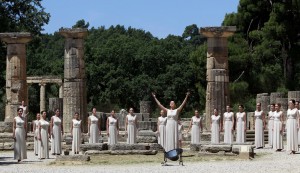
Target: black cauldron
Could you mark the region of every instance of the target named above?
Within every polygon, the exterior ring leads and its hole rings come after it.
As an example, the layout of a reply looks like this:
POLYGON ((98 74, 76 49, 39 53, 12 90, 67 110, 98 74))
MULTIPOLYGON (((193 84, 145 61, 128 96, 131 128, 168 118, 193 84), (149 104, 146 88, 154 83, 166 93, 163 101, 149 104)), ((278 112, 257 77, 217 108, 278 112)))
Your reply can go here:
POLYGON ((177 161, 178 160, 180 155, 182 154, 183 150, 179 148, 178 149, 174 149, 167 152, 165 152, 165 157, 170 160, 175 161, 177 161))

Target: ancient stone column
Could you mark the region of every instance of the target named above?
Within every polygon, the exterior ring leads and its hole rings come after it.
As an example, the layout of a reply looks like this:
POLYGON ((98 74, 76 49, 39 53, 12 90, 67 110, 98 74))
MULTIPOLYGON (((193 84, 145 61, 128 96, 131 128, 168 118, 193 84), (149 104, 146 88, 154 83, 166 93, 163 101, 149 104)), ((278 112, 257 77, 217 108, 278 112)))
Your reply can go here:
POLYGON ((45 88, 46 84, 45 83, 41 83, 39 84, 40 88, 40 112, 43 111, 47 110, 44 108, 46 108, 45 104, 46 106, 45 95, 45 88))
POLYGON ((69 132, 70 128, 70 123, 75 112, 79 112, 85 131, 87 130, 87 99, 85 67, 84 56, 84 39, 87 35, 87 29, 77 28, 73 29, 59 29, 60 34, 64 36, 66 40, 65 42, 64 65, 64 72, 63 95, 63 123, 65 132, 69 132))
POLYGON ((17 108, 21 105, 21 101, 24 100, 26 105, 28 105, 28 100, 26 76, 26 45, 32 38, 31 33, 0 33, 0 39, 7 44, 6 69, 6 97, 5 118, 4 122, 13 122, 13 118, 17 115, 17 108))
POLYGON ((296 101, 300 101, 300 91, 288 91, 288 100, 294 99, 296 101))
POLYGON ((270 94, 270 104, 276 104, 276 99, 279 98, 284 98, 284 93, 280 92, 273 92, 271 93, 270 94))
POLYGON ((151 105, 151 101, 140 101, 140 113, 150 113, 151 105))
POLYGON ((140 101, 140 112, 142 117, 138 117, 140 118, 137 120, 142 121, 149 121, 151 110, 151 101, 140 101))
POLYGON ((59 85, 59 98, 63 98, 63 83, 62 83, 60 84, 59 85))
MULTIPOLYGON (((49 120, 51 116, 55 115, 55 109, 59 109, 62 113, 63 107, 63 98, 49 98, 49 102, 48 113, 49 120)), ((60 116, 63 117, 63 115, 60 116)))
POLYGON ((261 96, 261 108, 265 113, 266 115, 270 110, 270 96, 266 96, 265 95, 261 96))
POLYGON ((262 103, 262 96, 268 96, 268 93, 259 93, 258 95, 257 93, 256 102, 257 103, 262 103))
POLYGON ((211 118, 210 117, 213 113, 213 109, 217 108, 221 116, 226 110, 226 105, 230 104, 229 87, 228 64, 228 53, 227 38, 232 35, 236 30, 236 26, 229 26, 227 27, 210 27, 200 28, 200 33, 208 38, 207 43, 208 50, 207 51, 207 79, 206 102, 206 108, 205 127, 208 128, 210 127, 211 118))

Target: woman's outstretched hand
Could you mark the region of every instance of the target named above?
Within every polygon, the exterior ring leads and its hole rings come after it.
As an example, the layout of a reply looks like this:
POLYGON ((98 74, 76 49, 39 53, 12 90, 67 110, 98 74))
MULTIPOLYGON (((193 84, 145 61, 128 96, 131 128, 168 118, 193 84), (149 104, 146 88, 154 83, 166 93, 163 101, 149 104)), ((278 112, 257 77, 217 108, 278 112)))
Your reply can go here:
POLYGON ((189 90, 186 94, 188 97, 190 95, 190 91, 189 90))
POLYGON ((156 96, 154 92, 152 92, 152 95, 155 99, 156 96))

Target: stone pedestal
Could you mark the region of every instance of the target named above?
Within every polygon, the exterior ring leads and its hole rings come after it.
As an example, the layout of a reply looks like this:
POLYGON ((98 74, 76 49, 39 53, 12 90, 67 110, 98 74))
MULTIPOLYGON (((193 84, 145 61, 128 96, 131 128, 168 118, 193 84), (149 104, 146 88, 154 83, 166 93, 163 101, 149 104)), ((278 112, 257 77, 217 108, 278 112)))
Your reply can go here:
POLYGON ((227 37, 232 36, 236 29, 237 28, 232 26, 230 27, 206 27, 200 29, 200 33, 208 38, 207 43, 208 47, 207 54, 207 80, 206 103, 206 115, 204 124, 206 128, 210 127, 211 118, 210 117, 213 113, 213 109, 217 108, 221 116, 226 110, 226 105, 230 104, 229 87, 228 64, 228 54, 227 37))
POLYGON ((13 122, 13 118, 17 115, 17 109, 21 104, 24 99, 26 105, 28 105, 28 97, 26 77, 26 46, 25 44, 29 42, 32 38, 31 33, 0 33, 0 39, 7 44, 6 71, 6 97, 5 118, 4 122, 13 122))
POLYGON ((65 132, 69 132, 70 128, 70 123, 75 112, 79 112, 82 122, 84 126, 84 131, 87 132, 87 116, 86 118, 87 112, 87 99, 85 67, 84 56, 84 49, 83 51, 84 43, 84 39, 87 35, 87 29, 76 28, 74 29, 59 29, 60 34, 64 36, 66 40, 65 42, 64 65, 64 72, 63 107, 63 120, 65 132))

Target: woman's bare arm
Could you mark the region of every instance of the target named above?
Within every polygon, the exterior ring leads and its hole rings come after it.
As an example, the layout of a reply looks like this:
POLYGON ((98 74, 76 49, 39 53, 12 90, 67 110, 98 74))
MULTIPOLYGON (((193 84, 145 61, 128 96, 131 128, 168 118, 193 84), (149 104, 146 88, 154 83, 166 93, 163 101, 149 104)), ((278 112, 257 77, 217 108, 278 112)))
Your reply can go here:
POLYGON ((162 105, 161 104, 156 97, 156 96, 153 92, 152 95, 155 101, 160 108, 161 109, 165 111, 166 112, 167 112, 167 108, 166 108, 162 105))
POLYGON ((188 98, 190 94, 190 92, 187 92, 186 96, 184 100, 177 110, 180 112, 183 108, 186 103, 188 98))

